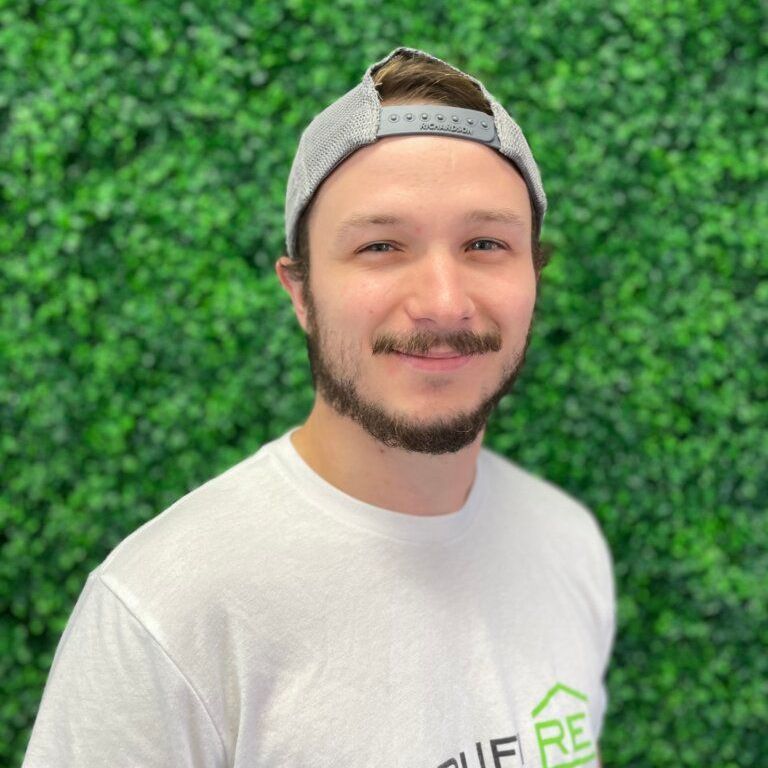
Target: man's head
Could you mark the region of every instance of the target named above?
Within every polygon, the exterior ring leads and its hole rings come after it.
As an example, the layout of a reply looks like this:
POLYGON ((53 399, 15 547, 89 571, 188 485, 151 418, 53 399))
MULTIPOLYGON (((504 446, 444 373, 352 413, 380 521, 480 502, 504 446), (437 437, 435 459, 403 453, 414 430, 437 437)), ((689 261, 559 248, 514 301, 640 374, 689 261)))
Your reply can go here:
MULTIPOLYGON (((510 159, 484 144, 451 135, 384 136, 349 153, 319 183, 297 220, 293 257, 283 256, 275 266, 306 335, 311 370, 318 396, 339 415, 352 419, 383 445, 432 454, 458 451, 475 440, 498 402, 511 388, 522 365, 530 337, 538 279, 545 262, 539 242, 543 191, 539 186, 535 201, 527 181, 510 159), (426 361, 397 353, 469 355, 466 361, 426 361)), ((475 81, 437 59, 410 53, 392 55, 372 75, 381 104, 441 104, 477 110, 493 117, 492 107, 475 81)))

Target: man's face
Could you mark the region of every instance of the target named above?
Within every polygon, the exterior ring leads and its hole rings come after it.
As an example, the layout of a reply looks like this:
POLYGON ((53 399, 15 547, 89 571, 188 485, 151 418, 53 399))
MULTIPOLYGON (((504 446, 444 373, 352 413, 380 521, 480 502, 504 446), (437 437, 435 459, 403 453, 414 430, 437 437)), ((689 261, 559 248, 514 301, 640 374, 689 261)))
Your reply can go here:
POLYGON ((531 254, 531 210, 526 184, 514 168, 495 151, 472 141, 432 136, 387 137, 354 153, 327 178, 316 194, 309 220, 310 263, 309 294, 305 306, 298 298, 298 288, 291 292, 306 337, 310 363, 318 394, 337 413, 354 420, 374 438, 388 446, 428 454, 455 452, 474 442, 501 398, 510 390, 523 363, 530 336, 537 284, 531 254), (509 220, 484 216, 481 212, 506 213, 509 220), (439 360, 420 357, 447 354, 455 358, 439 360))

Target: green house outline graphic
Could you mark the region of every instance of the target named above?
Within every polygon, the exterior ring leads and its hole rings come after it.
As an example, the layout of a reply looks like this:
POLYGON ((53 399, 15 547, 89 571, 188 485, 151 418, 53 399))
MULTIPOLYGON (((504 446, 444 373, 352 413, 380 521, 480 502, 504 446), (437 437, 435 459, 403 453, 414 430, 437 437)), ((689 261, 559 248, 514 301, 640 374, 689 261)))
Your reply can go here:
POLYGON ((565 716, 564 720, 550 719, 534 723, 540 754, 542 768, 575 768, 596 758, 593 742, 586 740, 578 742, 578 736, 584 732, 579 726, 578 722, 586 718, 586 713, 581 706, 588 700, 586 695, 558 682, 549 691, 531 713, 534 720, 544 711, 557 694, 566 694, 576 700, 575 704, 579 706, 579 710, 565 716), (549 763, 547 759, 547 747, 550 747, 550 756, 553 745, 557 745, 566 762, 549 763), (570 752, 564 745, 566 734, 570 735, 573 748, 570 752), (586 751, 588 754, 576 754, 586 751))

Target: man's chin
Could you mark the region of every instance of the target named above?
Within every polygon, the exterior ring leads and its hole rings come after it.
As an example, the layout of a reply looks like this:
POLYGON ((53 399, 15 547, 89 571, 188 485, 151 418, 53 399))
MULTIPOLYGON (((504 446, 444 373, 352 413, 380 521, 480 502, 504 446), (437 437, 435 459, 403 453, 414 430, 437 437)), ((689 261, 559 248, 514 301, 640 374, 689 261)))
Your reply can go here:
POLYGON ((482 418, 476 414, 450 414, 442 418, 434 415, 434 411, 421 417, 412 413, 389 413, 378 407, 363 408, 349 415, 373 438, 387 447, 428 454, 440 454, 456 452, 472 444, 486 426, 487 418, 482 418))
POLYGON ((374 439, 386 446, 412 452, 436 455, 456 452, 472 444, 482 432, 491 413, 497 404, 500 394, 479 403, 473 403, 474 411, 459 410, 445 399, 441 400, 439 392, 433 397, 418 397, 408 410, 390 410, 384 399, 393 393, 383 393, 383 398, 371 399, 360 392, 353 380, 334 377, 320 359, 310 357, 317 391, 322 397, 328 407, 340 415, 356 422, 374 439))

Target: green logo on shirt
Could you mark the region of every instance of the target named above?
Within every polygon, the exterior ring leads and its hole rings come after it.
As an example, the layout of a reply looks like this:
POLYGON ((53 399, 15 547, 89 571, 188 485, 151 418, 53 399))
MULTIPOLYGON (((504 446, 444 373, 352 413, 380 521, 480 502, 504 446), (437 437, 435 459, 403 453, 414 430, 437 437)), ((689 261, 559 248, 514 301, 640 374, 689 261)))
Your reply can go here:
POLYGON ((575 768, 595 759, 596 753, 592 742, 589 737, 589 728, 584 727, 588 717, 586 709, 587 696, 560 683, 556 683, 532 712, 541 759, 542 768, 575 768))

